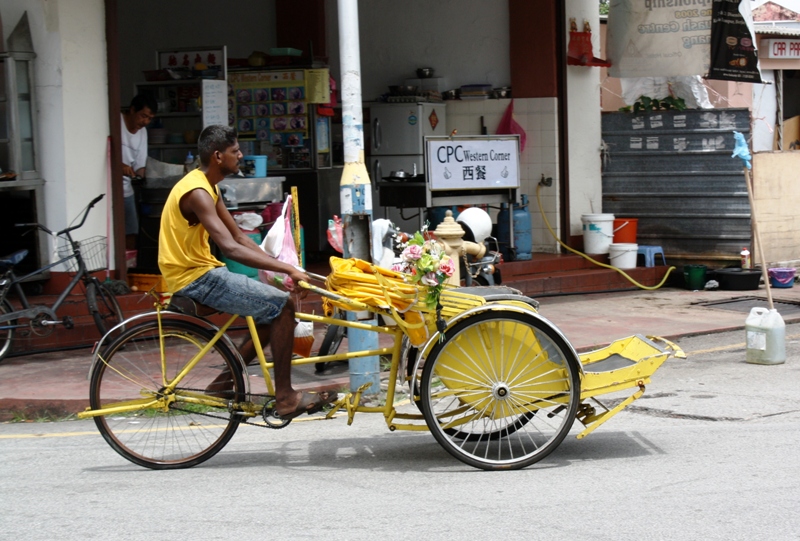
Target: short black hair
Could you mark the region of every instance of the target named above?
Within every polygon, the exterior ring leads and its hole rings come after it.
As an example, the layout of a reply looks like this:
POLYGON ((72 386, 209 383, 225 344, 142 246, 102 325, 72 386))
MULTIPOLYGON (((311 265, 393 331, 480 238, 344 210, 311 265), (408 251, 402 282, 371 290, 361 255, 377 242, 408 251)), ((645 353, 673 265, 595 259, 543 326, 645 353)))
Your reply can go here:
POLYGON ((210 162, 212 154, 217 151, 223 152, 237 143, 238 135, 234 127, 219 125, 210 125, 203 129, 198 139, 198 152, 201 164, 206 167, 210 162))
POLYGON ((150 94, 140 93, 135 96, 131 101, 130 106, 134 112, 138 112, 147 107, 155 115, 158 111, 158 106, 157 102, 154 97, 150 94))

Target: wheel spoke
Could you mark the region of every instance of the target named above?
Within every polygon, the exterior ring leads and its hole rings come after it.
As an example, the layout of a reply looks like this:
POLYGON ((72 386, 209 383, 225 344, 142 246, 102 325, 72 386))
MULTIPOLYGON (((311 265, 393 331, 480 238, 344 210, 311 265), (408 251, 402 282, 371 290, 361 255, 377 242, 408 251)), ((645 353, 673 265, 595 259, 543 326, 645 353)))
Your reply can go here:
POLYGON ((110 414, 94 417, 99 429, 111 446, 127 459, 144 466, 159 469, 189 467, 208 459, 221 449, 234 433, 239 423, 227 409, 227 400, 205 394, 205 390, 225 369, 230 375, 230 390, 233 398, 243 391, 244 383, 235 357, 222 343, 218 343, 187 372, 180 382, 181 386, 170 392, 162 382, 173 380, 208 342, 213 334, 200 327, 183 321, 162 321, 162 335, 164 350, 163 365, 157 322, 148 322, 127 330, 107 347, 93 372, 91 386, 91 407, 97 409, 119 402, 140 400, 143 395, 161 396, 170 403, 170 407, 148 407, 126 414, 110 414))

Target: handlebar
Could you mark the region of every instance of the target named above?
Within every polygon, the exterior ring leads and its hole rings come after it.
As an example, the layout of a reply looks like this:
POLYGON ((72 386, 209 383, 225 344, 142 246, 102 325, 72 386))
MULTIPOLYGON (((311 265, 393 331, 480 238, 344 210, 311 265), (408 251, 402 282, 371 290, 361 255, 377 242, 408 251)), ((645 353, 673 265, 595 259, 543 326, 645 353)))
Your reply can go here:
POLYGON ((93 199, 87 206, 79 224, 77 225, 66 228, 54 234, 49 228, 39 223, 21 223, 13 224, 17 227, 28 227, 37 228, 51 235, 59 236, 79 228, 84 224, 89 212, 98 202, 104 198, 105 194, 101 194, 93 199))
POLYGON ((90 210, 101 200, 104 198, 105 194, 101 194, 95 198, 88 204, 81 220, 79 224, 74 226, 69 227, 56 233, 56 237, 79 228, 83 226, 90 210))

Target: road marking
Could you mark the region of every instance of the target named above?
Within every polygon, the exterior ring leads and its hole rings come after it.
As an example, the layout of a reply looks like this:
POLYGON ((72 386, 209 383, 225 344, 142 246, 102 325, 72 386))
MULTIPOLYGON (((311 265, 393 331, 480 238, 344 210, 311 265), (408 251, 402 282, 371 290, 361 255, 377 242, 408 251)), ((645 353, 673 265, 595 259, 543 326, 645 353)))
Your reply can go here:
POLYGON ((93 435, 99 435, 99 432, 95 431, 88 431, 86 432, 75 432, 53 433, 22 434, 10 435, 0 435, 0 439, 23 439, 38 438, 61 437, 71 437, 93 435))
MULTIPOLYGON (((692 355, 697 355, 735 349, 746 348, 746 343, 742 343, 732 344, 728 345, 720 346, 714 348, 710 348, 702 350, 698 350, 689 352, 685 352, 687 356, 692 355)), ((800 334, 794 334, 784 337, 787 339, 791 339, 800 338, 800 334)))
MULTIPOLYGON (((100 435, 99 431, 81 431, 79 432, 47 433, 25 434, 6 434, 0 435, 0 439, 23 439, 44 438, 67 437, 78 437, 85 436, 100 435)), ((178 427, 167 427, 151 429, 151 431, 158 432, 180 430, 187 430, 215 428, 224 428, 228 424, 217 424, 213 425, 205 425, 178 427)), ((313 416, 301 419, 293 419, 292 423, 302 423, 323 420, 328 420, 323 416, 313 416)), ((120 430, 114 431, 115 434, 140 432, 142 428, 132 428, 130 429, 120 430)), ((331 418, 339 418, 345 414, 336 414, 331 418)))

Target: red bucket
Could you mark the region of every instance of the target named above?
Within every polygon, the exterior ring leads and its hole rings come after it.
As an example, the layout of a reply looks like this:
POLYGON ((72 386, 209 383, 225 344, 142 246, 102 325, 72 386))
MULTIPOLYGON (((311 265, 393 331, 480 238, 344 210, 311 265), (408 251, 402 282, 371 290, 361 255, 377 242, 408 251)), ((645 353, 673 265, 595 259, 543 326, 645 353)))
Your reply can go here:
POLYGON ((638 219, 628 218, 615 218, 613 225, 613 243, 624 243, 637 244, 637 233, 638 219))

